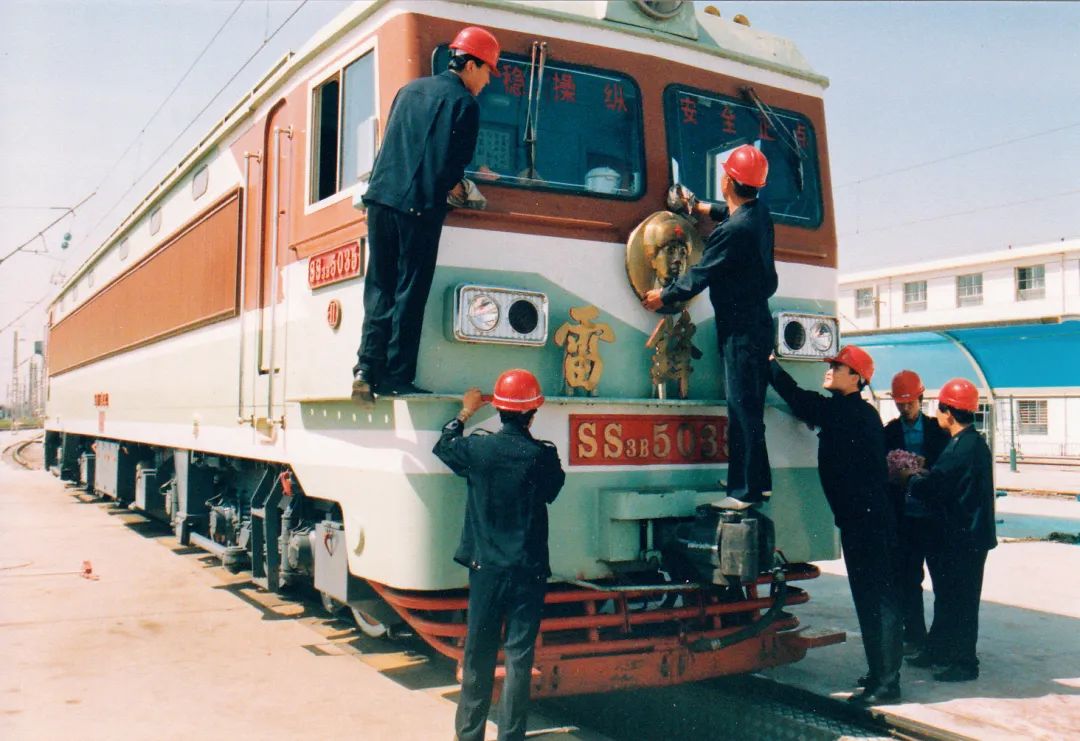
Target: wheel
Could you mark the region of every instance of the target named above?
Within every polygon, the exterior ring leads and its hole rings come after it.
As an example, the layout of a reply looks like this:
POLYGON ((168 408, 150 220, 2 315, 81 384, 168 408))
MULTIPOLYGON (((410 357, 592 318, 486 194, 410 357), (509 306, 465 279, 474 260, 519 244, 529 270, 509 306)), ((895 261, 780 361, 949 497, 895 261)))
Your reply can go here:
POLYGON ((322 608, 332 617, 336 617, 344 611, 345 605, 329 595, 325 592, 319 591, 322 608))
POLYGON ((355 622, 363 634, 373 638, 378 638, 387 637, 390 630, 388 626, 362 611, 354 607, 350 608, 355 622))

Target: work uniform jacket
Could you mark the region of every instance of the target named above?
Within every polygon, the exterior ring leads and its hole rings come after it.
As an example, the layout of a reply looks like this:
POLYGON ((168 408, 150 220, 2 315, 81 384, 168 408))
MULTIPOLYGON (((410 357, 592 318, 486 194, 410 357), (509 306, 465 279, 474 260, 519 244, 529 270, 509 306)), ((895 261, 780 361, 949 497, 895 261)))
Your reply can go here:
POLYGON ((857 393, 827 396, 800 388, 775 360, 770 365, 772 385, 798 418, 818 428, 819 443, 818 454, 819 473, 824 492, 833 512, 836 524, 842 531, 849 528, 870 538, 881 538, 889 543, 895 543, 896 533, 895 512, 887 491, 887 469, 883 428, 877 411, 857 393))
POLYGON ((946 544, 975 551, 993 549, 997 543, 994 515, 994 491, 991 453, 986 443, 972 424, 951 438, 935 464, 926 475, 916 475, 909 480, 908 491, 913 497, 937 506, 942 513, 946 544))
POLYGON ((771 336, 772 322, 767 300, 777 291, 778 281, 774 260, 774 225, 767 205, 760 198, 744 203, 731 216, 725 205, 712 205, 711 216, 719 223, 708 237, 701 260, 662 290, 661 299, 667 305, 690 299, 708 287, 710 300, 714 308, 719 343, 732 334, 754 330, 763 331, 771 336))
MULTIPOLYGON (((920 412, 923 436, 923 454, 928 469, 934 465, 950 439, 949 433, 938 425, 937 420, 920 412)), ((911 516, 930 516, 936 508, 930 508, 922 503, 905 502, 904 487, 897 485, 890 485, 890 491, 894 497, 894 502, 899 513, 911 516)), ((897 417, 885 425, 884 432, 887 453, 893 450, 906 450, 902 417, 897 417)))
POLYGON ((377 203, 414 216, 445 216, 447 194, 462 178, 466 167, 473 156, 479 129, 479 105, 457 74, 446 71, 440 74, 415 80, 401 89, 393 101, 385 134, 363 199, 365 203, 377 203))
POLYGON ((467 498, 465 518, 460 544, 454 557, 456 561, 474 570, 493 568, 511 570, 549 576, 548 527, 547 505, 555 500, 566 479, 553 443, 534 439, 527 428, 512 424, 504 424, 499 432, 492 434, 480 432, 463 437, 464 424, 456 418, 446 424, 433 452, 457 474, 467 479, 467 498))

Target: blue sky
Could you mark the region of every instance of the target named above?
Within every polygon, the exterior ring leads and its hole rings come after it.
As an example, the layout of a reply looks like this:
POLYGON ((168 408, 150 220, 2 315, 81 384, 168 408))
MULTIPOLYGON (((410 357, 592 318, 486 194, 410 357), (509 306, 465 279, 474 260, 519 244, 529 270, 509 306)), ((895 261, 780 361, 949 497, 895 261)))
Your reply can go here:
MULTIPOLYGON (((825 97, 842 271, 1080 236, 1080 3, 917 3, 713 2, 725 18, 744 12, 756 28, 794 40, 813 66, 832 81, 825 97), (894 172, 940 158, 938 164, 894 172)), ((6 101, 0 109, 0 258, 62 213, 29 207, 74 205, 100 185, 97 195, 35 243, 47 255, 19 254, 0 265, 0 329, 54 289, 49 280, 58 270, 69 273, 228 107, 287 49, 295 49, 348 3, 313 0, 302 7, 171 148, 166 147, 299 4, 298 0, 251 0, 243 4, 150 125, 143 127, 237 5, 236 1, 0 0, 0 74, 6 101), (63 254, 58 247, 64 230, 73 233, 72 248, 63 254)), ((11 330, 40 339, 44 313, 34 310, 0 333, 0 368, 11 367, 11 330)))

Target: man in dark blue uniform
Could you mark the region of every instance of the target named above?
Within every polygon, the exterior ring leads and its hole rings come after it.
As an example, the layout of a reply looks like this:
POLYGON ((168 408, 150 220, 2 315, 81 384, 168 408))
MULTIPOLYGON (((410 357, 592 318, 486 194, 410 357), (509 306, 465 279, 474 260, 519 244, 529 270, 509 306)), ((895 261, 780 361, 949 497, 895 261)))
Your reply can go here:
POLYGON ((868 663, 868 673, 857 681, 864 688, 849 699, 867 706, 900 700, 901 622, 894 582, 897 539, 896 510, 888 492, 884 433, 878 413, 859 393, 873 375, 873 359, 858 346, 848 345, 834 357, 824 359, 830 364, 822 386, 832 394, 827 396, 800 388, 774 359, 771 364, 771 382, 776 391, 788 403, 796 417, 819 429, 818 467, 822 486, 840 532, 843 556, 868 663))
POLYGON ((364 322, 352 390, 354 401, 372 402, 375 394, 428 393, 414 384, 424 310, 434 274, 440 236, 447 209, 447 195, 453 190, 460 194, 464 170, 474 153, 479 127, 479 108, 475 98, 488 83, 491 74, 498 76, 499 45, 494 36, 483 28, 471 27, 463 29, 449 46, 454 52, 447 72, 408 83, 395 97, 380 150, 363 200, 367 210, 369 256, 364 291, 364 322))
POLYGON ((942 387, 938 400, 937 423, 950 434, 950 439, 934 466, 925 474, 913 474, 907 484, 911 497, 937 506, 943 517, 942 538, 928 551, 927 560, 934 580, 935 600, 934 618, 925 650, 907 661, 917 667, 944 666, 933 678, 941 682, 973 681, 979 677, 979 663, 976 652, 979 607, 987 552, 997 544, 994 514, 993 458, 986 443, 973 424, 979 398, 978 389, 969 380, 958 378, 949 381, 942 387))
POLYGON ((484 404, 479 389, 470 389, 464 396, 462 412, 445 426, 433 452, 457 474, 468 479, 465 520, 455 560, 469 568, 469 596, 461 694, 455 720, 457 738, 461 741, 482 741, 491 700, 498 650, 505 622, 504 652, 506 671, 498 722, 500 741, 524 739, 535 647, 549 572, 547 505, 554 501, 566 479, 554 444, 532 438, 528 428, 544 399, 537 379, 527 370, 516 369, 502 373, 495 386, 493 404, 499 410, 502 426, 498 433, 463 436, 465 421, 484 404))
POLYGON ((751 145, 737 147, 723 164, 721 189, 726 205, 684 202, 684 209, 720 222, 708 237, 702 259, 668 286, 647 292, 642 304, 651 311, 689 300, 707 287, 715 315, 718 343, 724 363, 728 425, 729 460, 727 486, 728 495, 746 502, 760 502, 772 493, 771 472, 765 440, 764 407, 768 378, 768 360, 773 344, 773 324, 767 301, 777 290, 778 280, 774 260, 774 225, 767 205, 756 196, 767 180, 768 163, 762 152, 751 145))
MULTIPOLYGON (((906 495, 899 482, 890 481, 890 490, 897 508, 899 529, 899 550, 897 564, 897 588, 904 625, 904 654, 910 656, 923 650, 927 634, 924 613, 922 582, 924 578, 923 566, 929 548, 941 540, 940 517, 930 505, 906 495)), ((886 451, 903 450, 924 458, 927 469, 934 465, 950 437, 934 419, 921 412, 924 387, 918 374, 910 370, 902 370, 895 375, 891 382, 892 397, 901 415, 885 425, 886 451)))

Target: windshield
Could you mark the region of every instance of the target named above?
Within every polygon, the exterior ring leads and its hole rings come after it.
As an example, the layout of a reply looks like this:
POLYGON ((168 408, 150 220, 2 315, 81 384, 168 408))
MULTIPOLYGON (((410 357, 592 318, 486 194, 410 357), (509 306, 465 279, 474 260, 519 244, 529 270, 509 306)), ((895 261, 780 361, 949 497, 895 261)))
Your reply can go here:
POLYGON ((768 180, 761 193, 776 222, 811 228, 819 226, 823 218, 815 132, 808 118, 798 113, 772 108, 768 121, 754 103, 672 84, 665 91, 665 116, 673 182, 684 184, 703 200, 723 201, 720 191, 721 165, 733 149, 744 144, 752 144, 765 154, 769 162, 768 180))
MULTIPOLYGON (((475 154, 465 173, 479 183, 489 182, 516 187, 555 190, 606 197, 630 199, 640 197, 645 189, 641 97, 635 81, 622 74, 547 60, 544 66, 542 86, 533 94, 538 96, 534 173, 529 173, 529 147, 524 143, 529 94, 530 59, 504 54, 499 63, 501 78, 494 77, 479 97, 480 127, 475 154)), ((436 74, 446 69, 450 54, 447 46, 438 47, 432 64, 436 74)))

